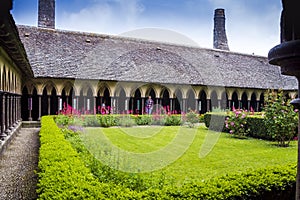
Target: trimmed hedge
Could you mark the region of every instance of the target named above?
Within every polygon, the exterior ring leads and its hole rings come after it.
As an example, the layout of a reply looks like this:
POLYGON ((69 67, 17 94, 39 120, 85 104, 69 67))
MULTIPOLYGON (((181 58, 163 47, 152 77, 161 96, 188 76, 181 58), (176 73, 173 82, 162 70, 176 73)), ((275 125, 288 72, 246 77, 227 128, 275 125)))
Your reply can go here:
POLYGON ((296 181, 295 183, 296 171, 296 165, 285 165, 287 166, 269 167, 244 173, 227 175, 198 183, 192 183, 186 184, 177 190, 169 190, 164 192, 171 198, 180 199, 203 199, 210 200, 233 199, 253 200, 254 199, 268 200, 281 199, 294 199, 295 195, 296 181))
MULTIPOLYGON (((260 139, 268 140, 272 140, 272 139, 267 133, 267 131, 264 122, 264 118, 260 115, 248 115, 246 119, 247 124, 246 125, 246 129, 249 129, 249 132, 247 136, 260 139)), ((208 113, 204 114, 204 120, 206 127, 207 127, 211 130, 216 131, 228 132, 228 131, 225 126, 225 118, 229 115, 225 113, 216 113, 210 112, 212 113, 208 113), (212 119, 213 121, 210 120, 212 119), (223 128, 222 126, 223 123, 223 128)))
POLYGON ((52 117, 47 116, 42 118, 42 125, 40 133, 41 144, 38 176, 39 180, 37 192, 40 199, 205 199, 209 200, 228 199, 293 199, 295 195, 295 188, 296 166, 292 165, 265 168, 241 173, 226 175, 203 181, 198 181, 187 183, 182 186, 167 185, 160 189, 146 189, 143 191, 134 191, 116 184, 100 182, 96 180, 89 167, 71 145, 64 137, 62 132, 55 123, 52 117))
POLYGON ((77 152, 74 150, 69 142, 65 140, 64 136, 61 131, 54 122, 53 117, 46 116, 41 119, 40 142, 41 144, 39 154, 39 161, 38 165, 39 169, 38 174, 39 179, 37 191, 38 199, 108 199, 113 198, 117 199, 128 198, 133 195, 132 192, 123 188, 102 183, 99 183, 93 176, 89 168, 86 167, 77 152))

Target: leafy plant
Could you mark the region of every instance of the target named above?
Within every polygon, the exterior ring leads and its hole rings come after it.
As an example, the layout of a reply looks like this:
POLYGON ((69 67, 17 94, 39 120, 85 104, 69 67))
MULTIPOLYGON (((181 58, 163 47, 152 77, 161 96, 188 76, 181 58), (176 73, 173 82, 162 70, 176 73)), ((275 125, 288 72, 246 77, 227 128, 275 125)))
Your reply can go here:
POLYGON ((131 115, 121 115, 118 119, 118 125, 124 127, 131 127, 135 125, 136 125, 135 120, 131 118, 131 115))
POLYGON ((297 116, 297 110, 293 110, 293 107, 285 97, 282 90, 277 91, 279 92, 272 91, 268 91, 265 96, 265 100, 266 104, 264 108, 265 112, 265 126, 266 124, 268 134, 275 140, 278 142, 278 146, 283 147, 287 147, 294 136, 296 132, 297 122, 298 121, 297 116))
POLYGON ((245 138, 247 134, 249 131, 246 126, 247 122, 246 118, 248 114, 249 113, 243 110, 239 109, 238 110, 234 110, 232 114, 227 117, 226 118, 225 122, 225 126, 229 131, 229 133, 236 137, 241 138, 245 138))
POLYGON ((186 115, 186 121, 189 127, 191 127, 191 128, 195 126, 196 123, 199 123, 199 117, 197 113, 195 112, 197 111, 190 110, 186 115))
POLYGON ((117 125, 116 118, 112 115, 98 115, 98 120, 101 127, 108 127, 115 126, 117 125))
POLYGON ((165 126, 177 126, 181 125, 182 121, 181 119, 181 115, 167 115, 165 119, 165 126))

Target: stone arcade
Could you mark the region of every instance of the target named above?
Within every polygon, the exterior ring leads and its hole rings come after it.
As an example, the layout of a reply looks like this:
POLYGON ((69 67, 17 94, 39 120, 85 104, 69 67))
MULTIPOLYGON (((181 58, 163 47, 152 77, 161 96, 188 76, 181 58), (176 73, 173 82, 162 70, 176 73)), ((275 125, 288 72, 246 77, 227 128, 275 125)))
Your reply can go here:
POLYGON ((225 13, 223 9, 216 9, 214 20, 214 49, 201 48, 106 35, 59 30, 55 29, 55 0, 39 0, 39 6, 38 27, 20 25, 16 26, 10 13, 11 7, 11 1, 5 0, 9 6, 2 7, 0 23, 1 30, 0 35, 0 87, 1 91, 0 106, 3 113, 0 117, 1 123, 1 136, 4 137, 8 129, 21 120, 38 120, 44 115, 59 113, 66 104, 84 113, 98 113, 100 106, 104 103, 111 108, 111 113, 122 113, 130 111, 137 114, 144 114, 145 98, 150 95, 156 104, 176 113, 186 112, 191 109, 204 113, 215 108, 223 109, 240 108, 260 110, 263 103, 264 92, 268 89, 283 89, 288 97, 293 98, 297 95, 297 80, 293 77, 281 75, 279 67, 270 66, 266 57, 238 53, 229 51, 225 28, 225 13))

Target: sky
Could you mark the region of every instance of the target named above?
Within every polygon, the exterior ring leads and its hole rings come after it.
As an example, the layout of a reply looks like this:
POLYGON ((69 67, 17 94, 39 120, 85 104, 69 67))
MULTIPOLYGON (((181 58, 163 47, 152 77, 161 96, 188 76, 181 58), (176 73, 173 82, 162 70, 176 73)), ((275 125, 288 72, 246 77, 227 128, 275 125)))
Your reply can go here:
MULTIPOLYGON (((57 29, 104 34, 134 37, 188 45, 198 46, 204 48, 213 48, 213 23, 214 11, 217 7, 225 9, 227 38, 229 47, 231 51, 236 52, 266 56, 271 48, 280 43, 280 26, 281 0, 56 0, 56 27, 57 29)), ((14 0, 12 14, 17 24, 37 26, 37 16, 38 0, 14 0)))

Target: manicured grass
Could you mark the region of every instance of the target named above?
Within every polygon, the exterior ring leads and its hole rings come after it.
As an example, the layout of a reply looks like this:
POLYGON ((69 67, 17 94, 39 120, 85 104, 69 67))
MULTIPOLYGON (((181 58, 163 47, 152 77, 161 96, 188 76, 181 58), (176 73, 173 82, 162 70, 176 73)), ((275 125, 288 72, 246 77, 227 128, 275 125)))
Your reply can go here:
POLYGON ((199 180, 205 180, 210 178, 228 173, 235 173, 268 166, 273 166, 296 162, 297 156, 297 144, 293 141, 288 148, 280 148, 276 146, 276 143, 254 139, 240 139, 232 138, 229 134, 210 131, 202 126, 193 129, 184 127, 168 127, 150 126, 148 127, 118 128, 86 128, 81 137, 86 146, 95 157, 101 160, 105 163, 118 169, 130 172, 145 172, 154 171, 150 173, 144 173, 143 176, 151 178, 151 177, 164 175, 169 180, 171 176, 175 183, 180 184, 186 181, 199 180))

